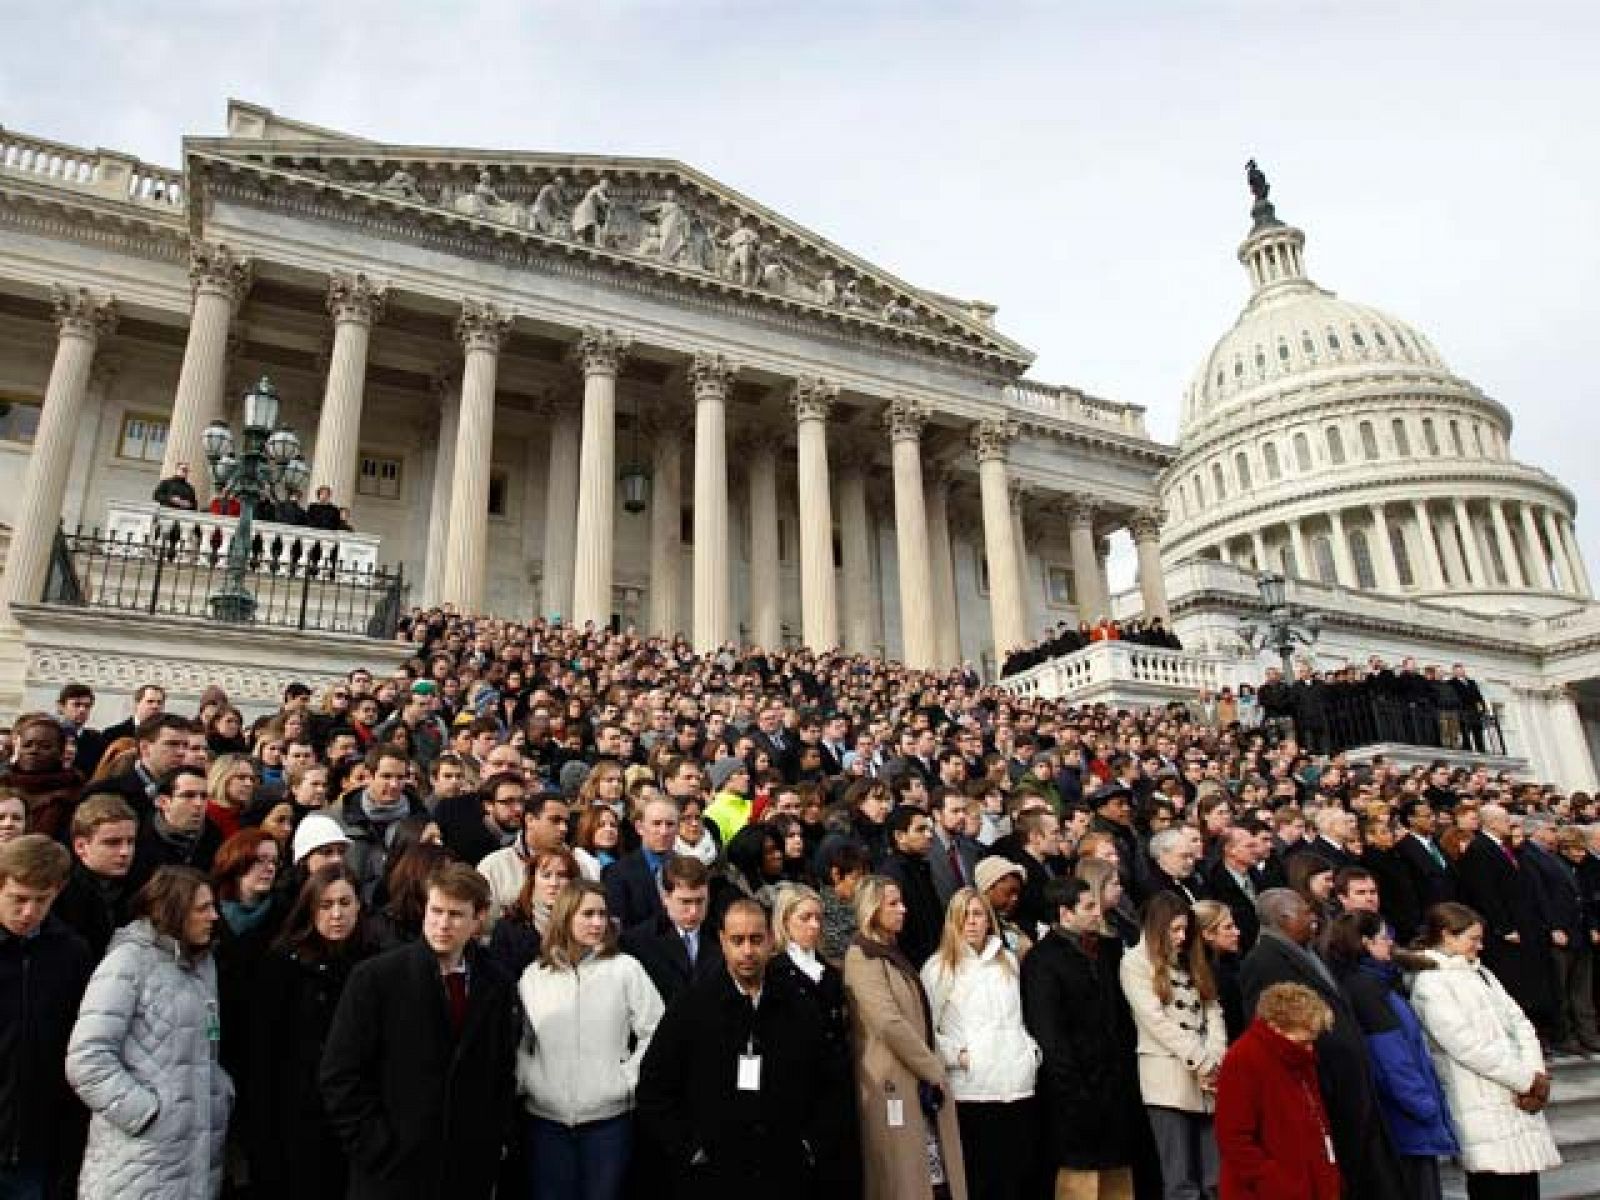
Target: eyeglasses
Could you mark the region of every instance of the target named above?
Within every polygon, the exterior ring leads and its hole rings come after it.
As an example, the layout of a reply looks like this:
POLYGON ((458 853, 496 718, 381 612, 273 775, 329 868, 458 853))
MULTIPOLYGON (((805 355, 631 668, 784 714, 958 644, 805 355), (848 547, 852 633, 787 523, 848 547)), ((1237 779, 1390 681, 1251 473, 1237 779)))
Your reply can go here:
POLYGON ((259 855, 255 857, 255 866, 268 867, 275 870, 279 867, 280 861, 277 855, 259 855))

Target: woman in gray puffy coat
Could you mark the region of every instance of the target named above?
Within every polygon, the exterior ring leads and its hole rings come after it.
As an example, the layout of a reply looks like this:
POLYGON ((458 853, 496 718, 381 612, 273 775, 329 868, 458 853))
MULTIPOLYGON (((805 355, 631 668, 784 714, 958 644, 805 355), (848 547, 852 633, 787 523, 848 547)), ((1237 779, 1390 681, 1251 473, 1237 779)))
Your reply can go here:
POLYGON ((207 1200, 220 1194, 225 1136, 234 1089, 219 1060, 220 1026, 215 968, 209 952, 218 916, 211 888, 203 875, 187 867, 160 869, 135 899, 136 920, 116 933, 85 994, 65 1061, 68 1080, 93 1114, 79 1189, 80 1200, 207 1200))

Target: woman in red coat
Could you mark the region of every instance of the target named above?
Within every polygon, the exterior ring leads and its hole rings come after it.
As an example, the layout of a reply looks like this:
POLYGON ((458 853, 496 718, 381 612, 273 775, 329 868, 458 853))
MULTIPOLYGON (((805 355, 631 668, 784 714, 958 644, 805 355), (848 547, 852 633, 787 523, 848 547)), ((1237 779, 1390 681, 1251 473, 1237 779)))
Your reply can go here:
POLYGON ((1313 1041, 1333 1023, 1331 1009, 1313 990, 1297 984, 1277 984, 1262 991, 1253 1023, 1227 1053, 1220 1071, 1214 1129, 1221 1159, 1220 1200, 1340 1200, 1341 1178, 1320 1093, 1313 1041))

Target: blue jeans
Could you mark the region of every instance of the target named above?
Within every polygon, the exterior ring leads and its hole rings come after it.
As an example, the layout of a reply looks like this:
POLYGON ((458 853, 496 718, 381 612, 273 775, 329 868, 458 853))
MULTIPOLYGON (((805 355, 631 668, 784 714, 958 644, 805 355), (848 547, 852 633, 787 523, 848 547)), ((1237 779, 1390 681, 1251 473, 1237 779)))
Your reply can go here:
POLYGON ((44 1200, 49 1172, 44 1166, 19 1165, 11 1168, 0 1168, 0 1200, 44 1200))
POLYGON ((530 1116, 527 1131, 529 1195, 533 1200, 617 1200, 621 1195, 631 1155, 633 1136, 632 1114, 571 1127, 530 1116))

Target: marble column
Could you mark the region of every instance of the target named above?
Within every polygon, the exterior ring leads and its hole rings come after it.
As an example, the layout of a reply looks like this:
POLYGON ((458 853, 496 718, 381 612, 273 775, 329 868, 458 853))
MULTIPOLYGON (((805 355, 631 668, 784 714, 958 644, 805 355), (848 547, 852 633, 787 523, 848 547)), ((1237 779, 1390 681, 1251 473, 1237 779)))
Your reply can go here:
POLYGON ((1538 525, 1531 505, 1524 501, 1520 506, 1522 528, 1527 552, 1526 559, 1528 586, 1535 588, 1555 590, 1556 582, 1552 575, 1550 558, 1545 554, 1538 525))
POLYGON ((541 613, 548 619, 573 620, 575 562, 582 431, 582 410, 571 395, 559 386, 550 388, 541 398, 539 412, 545 417, 549 438, 545 477, 546 489, 544 506, 541 584, 541 613))
POLYGON ((1491 587, 1495 585, 1485 568, 1476 534, 1465 499, 1457 496, 1453 501, 1453 508, 1460 544, 1461 552, 1465 555, 1464 568, 1468 584, 1480 587, 1491 587))
POLYGON ((853 654, 868 654, 874 649, 873 615, 874 611, 871 560, 871 529, 866 494, 866 472, 872 461, 872 451, 865 445, 847 443, 836 456, 839 469, 837 478, 844 602, 844 647, 853 654))
POLYGON ((1568 559, 1572 566, 1576 589, 1579 595, 1586 597, 1592 596, 1592 589, 1572 522, 1564 514, 1558 518, 1558 523, 1566 550, 1568 559))
MULTIPOLYGON (((1170 620, 1170 607, 1166 591, 1160 552, 1160 528, 1165 515, 1158 507, 1135 512, 1129 520, 1128 526, 1136 549, 1138 581, 1144 618, 1160 617, 1164 623, 1170 620)), ((1264 544, 1258 570, 1268 570, 1264 544)))
POLYGON ((209 481, 203 445, 203 431, 223 410, 230 324, 253 279, 251 260, 238 257, 225 245, 195 241, 190 248, 190 280, 194 295, 190 325, 176 390, 161 473, 163 478, 172 477, 181 462, 190 465, 190 481, 203 504, 209 493, 209 481))
POLYGON ((443 365, 433 373, 430 384, 439 406, 438 435, 436 439, 422 601, 427 605, 439 604, 443 591, 445 570, 450 540, 450 522, 456 442, 459 431, 459 373, 443 365))
POLYGON ((809 378, 797 381, 789 399, 797 424, 797 453, 802 616, 802 640, 807 647, 819 651, 839 646, 832 535, 833 523, 827 442, 827 421, 838 396, 838 386, 821 379, 809 378))
POLYGON ((1068 496, 1064 509, 1068 525, 1069 554, 1073 572, 1079 620, 1095 624, 1108 615, 1106 598, 1100 593, 1097 549, 1093 526, 1096 508, 1091 498, 1085 495, 1068 496))
POLYGON ((615 422, 617 378, 632 340, 612 330, 586 326, 578 341, 575 354, 583 373, 583 410, 580 439, 578 495, 576 524, 572 620, 579 627, 591 622, 597 627, 608 623, 612 610, 615 516, 615 422))
POLYGON ((1349 588, 1360 588, 1360 583, 1355 568, 1341 511, 1335 508, 1327 513, 1330 529, 1330 535, 1337 577, 1340 584, 1349 588))
POLYGON ((1505 514, 1503 501, 1494 498, 1489 504, 1492 525, 1509 586, 1518 590, 1529 586, 1523 572, 1520 557, 1505 514))
POLYGON ((115 331, 117 316, 116 299, 81 288, 54 287, 51 299, 59 336, 23 485, 18 495, 9 553, 0 587, 0 605, 8 614, 11 603, 38 603, 42 598, 56 532, 61 518, 74 441, 81 422, 96 350, 101 340, 115 331))
POLYGON ((1402 590, 1397 561, 1394 551, 1384 504, 1378 503, 1368 506, 1372 523, 1372 542, 1371 551, 1380 589, 1392 593, 1398 593, 1402 590))
POLYGON ((996 669, 1000 667, 1009 653, 1027 644, 1028 634, 1021 604, 1020 573, 1009 502, 1008 448, 1018 435, 1018 425, 1007 419, 990 419, 977 422, 969 437, 978 465, 985 548, 989 572, 991 619, 996 669))
POLYGON ((1030 639, 1037 636, 1040 626, 1036 606, 1042 595, 1042 588, 1035 574, 1027 536, 1026 509, 1027 500, 1033 489, 1013 478, 1008 488, 1014 541, 1018 562, 1018 574, 1023 625, 1030 639))
POLYGON ((895 519, 903 661, 912 668, 929 668, 935 665, 937 641, 933 623, 931 568, 921 455, 920 435, 929 411, 916 399, 894 398, 887 407, 883 418, 890 434, 895 506, 895 519))
POLYGON ((1315 561, 1310 549, 1302 521, 1297 519, 1287 522, 1295 559, 1295 577, 1313 582, 1319 578, 1315 561))
POLYGON ((754 430, 741 440, 747 476, 748 490, 747 504, 750 529, 749 576, 750 640, 753 645, 769 650, 782 647, 781 577, 777 492, 777 458, 783 440, 770 430, 754 430))
POLYGON ((732 619, 727 461, 727 401, 739 368, 720 353, 696 353, 688 370, 695 402, 694 550, 693 567, 694 590, 693 643, 697 653, 711 653, 734 634, 732 619))
POLYGON ((651 446, 652 491, 650 513, 650 568, 648 629, 653 635, 671 638, 683 631, 679 603, 682 553, 681 532, 683 433, 687 420, 687 407, 674 400, 660 399, 646 415, 642 432, 651 446))
POLYGON ((512 320, 489 302, 466 300, 456 323, 456 333, 464 352, 456 447, 452 469, 451 510, 442 599, 468 615, 483 613, 486 584, 487 529, 496 383, 499 351, 512 320))
POLYGON ((930 571, 932 583, 933 616, 935 624, 937 665, 943 668, 959 666, 961 659, 959 615, 949 514, 949 494, 953 474, 946 466, 934 466, 925 473, 925 502, 930 548, 930 571))
POLYGON ((1411 502, 1414 518, 1418 526, 1421 552, 1416 579, 1419 586, 1429 590, 1438 590, 1444 587, 1444 572, 1436 533, 1426 500, 1417 499, 1411 502))
POLYGON ((1578 594, 1577 576, 1561 534, 1555 510, 1548 507, 1541 507, 1540 514, 1543 529, 1550 548, 1551 557, 1560 576, 1559 583, 1552 578, 1552 587, 1570 594, 1578 594))
POLYGON ((319 487, 329 487, 334 505, 349 506, 354 502, 365 380, 372 325, 381 318, 387 296, 387 287, 360 273, 334 272, 329 285, 327 305, 335 326, 325 391, 313 451, 310 497, 316 497, 319 487))

